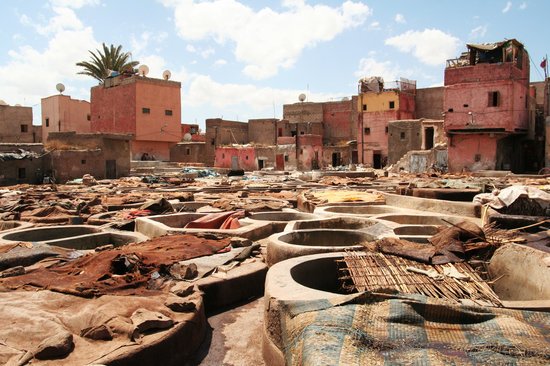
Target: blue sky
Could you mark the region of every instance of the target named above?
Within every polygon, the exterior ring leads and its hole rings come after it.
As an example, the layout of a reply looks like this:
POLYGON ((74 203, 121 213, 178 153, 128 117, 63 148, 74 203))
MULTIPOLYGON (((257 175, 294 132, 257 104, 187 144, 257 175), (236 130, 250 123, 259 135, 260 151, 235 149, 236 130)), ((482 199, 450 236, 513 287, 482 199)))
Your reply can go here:
POLYGON ((170 69, 173 80, 182 81, 182 122, 204 124, 204 119, 217 117, 245 121, 251 118, 281 117, 283 104, 296 102, 299 94, 305 91, 309 101, 337 100, 356 93, 358 78, 365 76, 383 76, 387 82, 401 77, 416 80, 419 87, 442 86, 445 59, 457 57, 465 48, 465 43, 493 42, 513 37, 524 43, 532 58, 531 81, 544 79, 539 64, 548 51, 547 32, 543 31, 550 9, 550 0, 447 1, 443 0, 314 1, 298 0, 268 1, 220 0, 142 0, 138 1, 120 0, 2 0, 3 19, 0 35, 0 98, 10 104, 32 106, 36 125, 40 120, 40 98, 55 94, 55 84, 65 83, 66 93, 74 98, 89 100, 89 89, 98 83, 91 78, 77 74, 75 63, 88 58, 87 50, 99 47, 102 42, 123 45, 124 51, 131 51, 133 59, 149 65, 151 77, 161 77, 163 70, 170 69))

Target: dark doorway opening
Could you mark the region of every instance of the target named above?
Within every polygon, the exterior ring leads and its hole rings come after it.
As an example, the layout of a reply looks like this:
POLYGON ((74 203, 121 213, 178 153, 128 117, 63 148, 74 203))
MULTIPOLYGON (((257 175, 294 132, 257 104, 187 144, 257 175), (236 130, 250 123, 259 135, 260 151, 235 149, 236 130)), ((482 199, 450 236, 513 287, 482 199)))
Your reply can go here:
POLYGON ((335 153, 332 153, 332 166, 335 167, 342 165, 341 153, 337 152, 333 152, 335 153))
POLYGON ((117 178, 116 167, 116 160, 106 160, 106 178, 109 179, 115 179, 117 178))
POLYGON ((379 151, 375 151, 373 154, 373 168, 378 169, 382 168, 382 156, 380 152, 379 151))
POLYGON ((259 170, 262 170, 264 167, 264 160, 260 159, 258 161, 258 166, 259 170))
POLYGON ((434 128, 432 127, 429 127, 425 128, 425 149, 428 150, 433 148, 434 146, 434 128))
POLYGON ((352 152, 352 156, 351 157, 352 159, 351 163, 353 164, 357 164, 358 162, 358 152, 357 150, 353 150, 352 152))

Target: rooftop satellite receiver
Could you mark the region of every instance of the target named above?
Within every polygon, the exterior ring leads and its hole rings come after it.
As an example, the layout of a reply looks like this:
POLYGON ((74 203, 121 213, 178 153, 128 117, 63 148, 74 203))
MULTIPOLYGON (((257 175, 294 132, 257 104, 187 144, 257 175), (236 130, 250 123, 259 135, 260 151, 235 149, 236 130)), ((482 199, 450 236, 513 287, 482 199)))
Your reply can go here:
POLYGON ((138 74, 143 77, 145 77, 149 72, 149 67, 146 65, 140 65, 138 69, 138 74))
POLYGON ((164 80, 169 80, 171 76, 171 72, 169 70, 165 70, 162 75, 164 80))
POLYGON ((183 137, 183 140, 187 142, 191 141, 192 139, 192 135, 189 133, 185 133, 183 137))
POLYGON ((304 102, 306 99, 306 95, 303 93, 301 93, 298 98, 300 102, 304 102))
POLYGON ((65 91, 65 87, 64 84, 60 83, 59 82, 56 86, 57 91, 61 94, 65 91))

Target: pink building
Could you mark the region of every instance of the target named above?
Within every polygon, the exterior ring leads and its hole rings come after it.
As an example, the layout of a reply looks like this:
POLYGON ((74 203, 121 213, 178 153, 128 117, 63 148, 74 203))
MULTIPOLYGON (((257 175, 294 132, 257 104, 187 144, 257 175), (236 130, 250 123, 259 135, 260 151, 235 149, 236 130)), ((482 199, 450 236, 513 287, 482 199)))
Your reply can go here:
POLYGON ((146 157, 166 161, 170 159, 170 147, 182 140, 181 111, 181 86, 180 82, 150 78, 135 75, 127 77, 121 75, 113 78, 106 79, 104 83, 91 89, 91 124, 93 132, 124 133, 133 135, 131 146, 132 159, 139 160, 146 157))
POLYGON ((360 112, 358 124, 357 141, 359 153, 359 162, 377 168, 387 165, 388 155, 388 125, 390 121, 409 119, 415 118, 415 100, 416 82, 407 80, 397 82, 385 83, 380 77, 372 77, 359 80, 358 108, 360 112))
POLYGON ((527 134, 529 127, 529 56, 523 45, 515 39, 490 44, 467 44, 468 51, 462 54, 460 58, 447 61, 445 72, 444 111, 444 126, 449 138, 448 151, 448 163, 450 171, 477 170, 483 169, 520 170, 523 160, 520 140, 527 134))
POLYGON ((90 103, 86 101, 73 99, 70 96, 58 94, 41 99, 42 131, 42 141, 46 142, 50 132, 66 132, 87 133, 91 132, 91 124, 90 103))

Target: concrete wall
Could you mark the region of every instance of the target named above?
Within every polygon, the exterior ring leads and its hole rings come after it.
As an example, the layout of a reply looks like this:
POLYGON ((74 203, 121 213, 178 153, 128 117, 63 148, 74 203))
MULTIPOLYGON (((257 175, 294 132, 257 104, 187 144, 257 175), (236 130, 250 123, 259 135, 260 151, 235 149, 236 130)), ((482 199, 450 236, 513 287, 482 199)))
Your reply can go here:
POLYGON ((474 171, 479 170, 494 170, 496 165, 497 151, 497 140, 503 137, 499 135, 481 134, 475 134, 473 135, 453 135, 449 137, 448 152, 448 164, 450 172, 474 171))
POLYGON ((218 119, 206 119, 206 134, 205 132, 206 139, 205 149, 206 153, 206 162, 207 166, 214 166, 216 147, 224 145, 235 144, 245 144, 249 142, 248 135, 248 123, 242 122, 218 119))
POLYGON ((34 131, 32 123, 33 118, 32 113, 32 108, 19 106, 0 105, 0 143, 32 143, 39 142, 40 137, 36 135, 36 131, 34 131))
POLYGON ((346 165, 351 164, 351 148, 348 146, 331 146, 323 145, 322 160, 320 164, 322 168, 339 166, 342 165, 346 165), (336 165, 333 165, 333 154, 339 154, 339 162, 336 162, 336 165))
POLYGON ((214 167, 230 169, 241 169, 247 171, 257 170, 258 168, 255 149, 254 147, 232 147, 227 146, 215 148, 215 158, 214 167), (237 166, 233 166, 236 158, 237 166))
POLYGON ((0 186, 20 184, 38 184, 42 182, 44 174, 49 174, 51 170, 51 162, 49 154, 44 154, 42 144, 34 143, 20 143, 14 144, 4 143, 0 143, 0 153, 18 152, 19 149, 40 154, 39 158, 30 158, 15 160, 0 160, 0 186))
POLYGON ((443 105, 444 87, 433 87, 431 88, 424 88, 416 90, 415 101, 416 106, 415 110, 415 114, 416 118, 437 119, 442 119, 443 105))
POLYGON ((190 163, 194 163, 205 164, 205 142, 183 142, 172 146, 170 149, 170 161, 190 163))
POLYGON ((528 64, 521 70, 516 67, 514 63, 480 64, 469 66, 445 69, 445 85, 444 102, 445 122, 446 130, 489 129, 501 129, 508 132, 513 132, 517 129, 528 130, 528 122, 529 70, 528 64), (498 106, 492 106, 489 101, 489 92, 498 92, 498 106))
POLYGON ((323 103, 303 102, 299 102, 301 103, 287 104, 283 105, 283 119, 287 120, 291 123, 302 123, 306 122, 315 123, 321 123, 323 120, 323 103))
POLYGON ((271 146, 276 144, 278 119, 252 119, 248 121, 248 138, 250 143, 261 145, 266 145, 271 146))
POLYGON ((414 150, 420 150, 422 146, 421 120, 402 120, 400 121, 391 121, 388 125, 388 164, 394 164, 409 151, 414 150))
POLYGON ((41 100, 42 137, 42 141, 47 141, 49 133, 54 132, 68 132, 73 131, 79 133, 87 133, 91 132, 91 106, 89 102, 82 100, 73 99, 69 96, 65 95, 54 95, 49 97, 43 98, 41 100))
POLYGON ((52 165, 57 181, 79 178, 86 174, 90 174, 99 179, 107 178, 107 161, 114 161, 116 166, 116 178, 129 175, 130 169, 130 136, 126 135, 108 134, 77 134, 70 132, 60 133, 50 133, 47 146, 66 146, 66 148, 60 148, 55 150, 55 154, 52 154, 52 165), (86 157, 86 153, 89 153, 89 158, 86 157))
POLYGON ((357 123, 359 114, 356 108, 357 102, 357 98, 355 95, 351 100, 334 102, 329 102, 323 103, 323 125, 324 129, 323 134, 323 141, 325 145, 344 143, 356 139, 357 133, 357 123))

